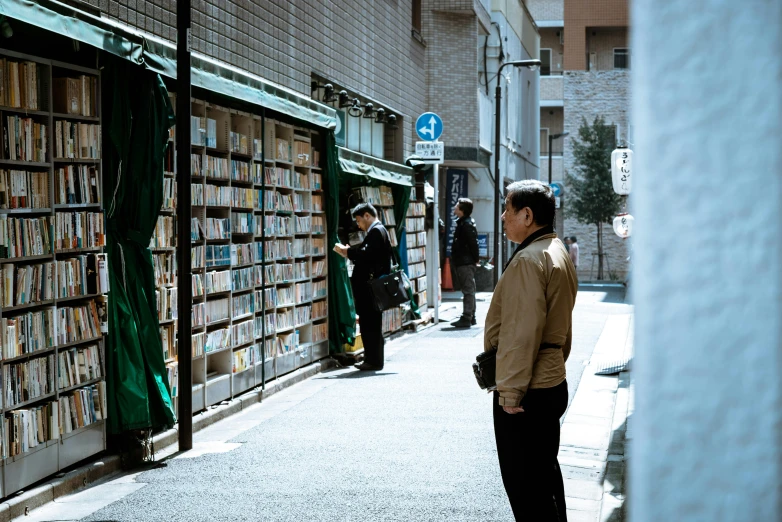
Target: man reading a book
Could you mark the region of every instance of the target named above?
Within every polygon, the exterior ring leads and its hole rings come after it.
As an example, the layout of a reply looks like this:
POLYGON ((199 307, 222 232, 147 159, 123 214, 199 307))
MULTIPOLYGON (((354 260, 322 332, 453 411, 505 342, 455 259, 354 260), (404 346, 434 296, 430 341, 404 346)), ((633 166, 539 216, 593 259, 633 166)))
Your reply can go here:
POLYGON ((351 282, 356 310, 359 314, 361 335, 365 352, 364 362, 356 367, 363 371, 378 371, 384 368, 384 339, 382 333, 382 312, 375 309, 369 283, 373 279, 390 273, 391 265, 391 246, 388 232, 378 219, 375 207, 369 203, 359 203, 351 212, 359 229, 367 233, 361 245, 353 246, 338 244, 334 245, 334 251, 355 263, 351 278, 351 282))

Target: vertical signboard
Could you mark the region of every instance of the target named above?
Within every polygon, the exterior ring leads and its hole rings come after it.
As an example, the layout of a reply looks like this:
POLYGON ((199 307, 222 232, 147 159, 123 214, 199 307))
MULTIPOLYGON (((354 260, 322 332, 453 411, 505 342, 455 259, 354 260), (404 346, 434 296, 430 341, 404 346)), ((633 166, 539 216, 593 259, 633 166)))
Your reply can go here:
POLYGON ((337 115, 337 125, 334 130, 335 136, 335 141, 337 146, 346 147, 346 129, 345 118, 346 116, 345 111, 337 109, 336 111, 337 115))
POLYGON ((451 249, 456 227, 456 217, 453 213, 459 198, 467 197, 468 191, 468 171, 464 169, 456 169, 448 168, 446 178, 446 192, 445 197, 446 213, 445 217, 446 227, 446 256, 451 257, 451 249))

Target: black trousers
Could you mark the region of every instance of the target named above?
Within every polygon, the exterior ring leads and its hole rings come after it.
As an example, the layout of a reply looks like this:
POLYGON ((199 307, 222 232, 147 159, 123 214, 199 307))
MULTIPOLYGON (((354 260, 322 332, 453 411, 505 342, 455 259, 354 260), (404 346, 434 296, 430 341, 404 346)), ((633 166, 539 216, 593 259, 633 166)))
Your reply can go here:
POLYGON ((382 333, 382 312, 376 312, 369 302, 360 301, 356 301, 357 309, 360 319, 360 330, 365 352, 364 353, 364 362, 369 365, 381 368, 384 366, 384 339, 382 333))
POLYGON ((530 389, 522 400, 523 413, 507 414, 499 404, 499 393, 495 391, 493 411, 495 435, 502 478, 516 521, 543 522, 563 522, 567 520, 563 479, 557 458, 560 439, 560 419, 567 407, 568 396, 567 383, 565 381, 556 387, 545 389, 530 389))

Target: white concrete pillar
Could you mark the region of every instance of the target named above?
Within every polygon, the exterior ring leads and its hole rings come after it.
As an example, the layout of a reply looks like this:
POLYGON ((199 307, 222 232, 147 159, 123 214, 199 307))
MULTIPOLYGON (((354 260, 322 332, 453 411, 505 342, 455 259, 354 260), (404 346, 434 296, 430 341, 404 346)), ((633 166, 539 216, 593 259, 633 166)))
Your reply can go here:
POLYGON ((715 1, 672 0, 665 2, 642 0, 632 2, 633 102, 636 158, 633 207, 636 217, 633 281, 636 307, 636 412, 632 420, 630 505, 632 521, 782 521, 782 285, 782 58, 782 3, 777 0, 715 1))

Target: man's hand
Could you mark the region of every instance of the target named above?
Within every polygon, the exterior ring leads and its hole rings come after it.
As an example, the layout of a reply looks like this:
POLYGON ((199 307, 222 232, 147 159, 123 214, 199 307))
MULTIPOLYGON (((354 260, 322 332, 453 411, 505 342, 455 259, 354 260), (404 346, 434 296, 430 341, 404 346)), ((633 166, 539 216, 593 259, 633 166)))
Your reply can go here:
POLYGON ((348 245, 345 245, 338 243, 336 245, 335 243, 333 250, 344 258, 347 258, 347 255, 349 247, 348 245))
POLYGON ((506 413, 510 414, 523 413, 524 411, 523 407, 519 406, 517 407, 503 406, 503 409, 506 413))

